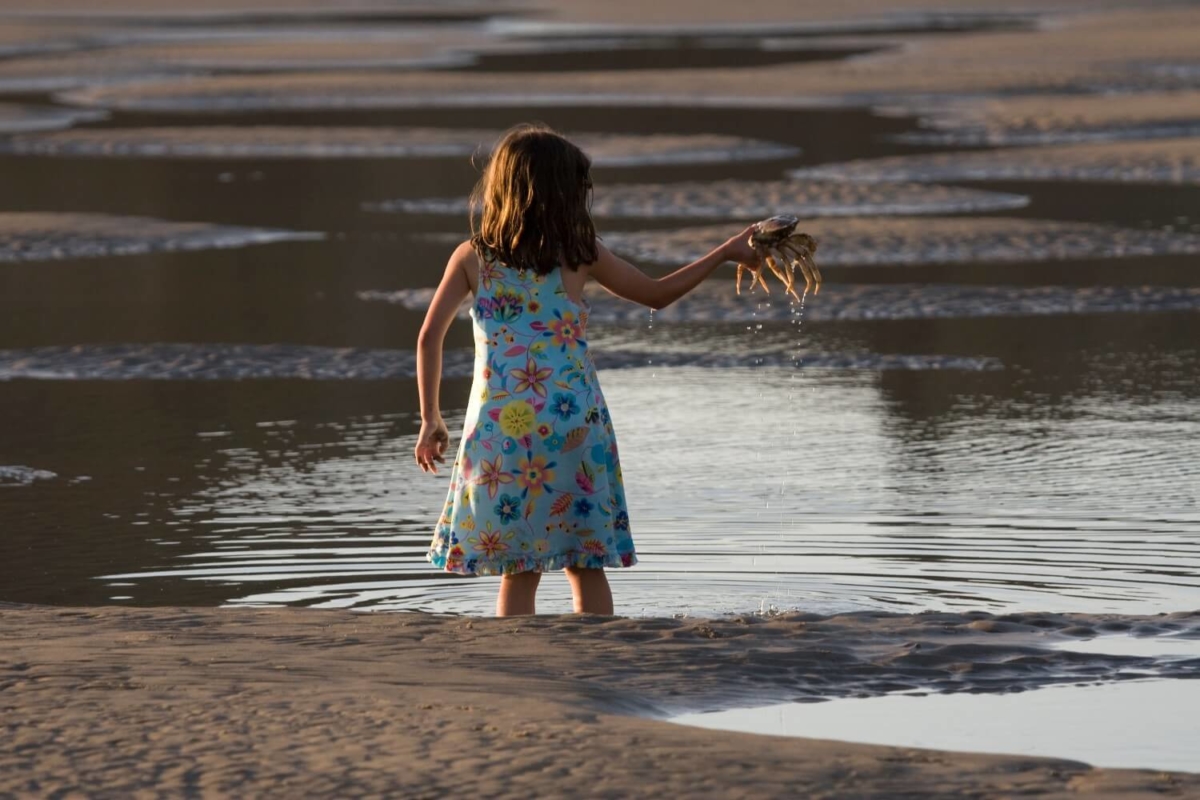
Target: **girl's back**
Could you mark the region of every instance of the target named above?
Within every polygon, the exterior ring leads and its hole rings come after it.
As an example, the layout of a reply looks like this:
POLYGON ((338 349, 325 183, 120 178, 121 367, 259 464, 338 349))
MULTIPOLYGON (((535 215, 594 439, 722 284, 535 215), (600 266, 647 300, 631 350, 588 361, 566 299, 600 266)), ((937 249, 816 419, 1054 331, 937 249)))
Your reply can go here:
POLYGON ((421 469, 435 473, 449 442, 439 400, 443 340, 461 302, 471 293, 476 353, 474 378, 460 447, 453 465, 448 495, 427 557, 436 567, 463 574, 504 574, 496 607, 499 614, 533 613, 536 589, 543 570, 567 569, 577 610, 612 614, 612 600, 603 568, 636 564, 615 434, 587 344, 587 310, 581 288, 590 277, 618 296, 659 309, 687 293, 726 260, 756 264, 747 229, 701 259, 662 278, 652 279, 599 244, 588 209, 591 195, 590 161, 577 147, 546 128, 523 126, 511 131, 499 142, 472 199, 481 212, 478 230, 451 257, 427 315, 418 344, 418 384, 421 396, 422 429, 414 452, 421 469))
POLYGON ((474 377, 462 442, 452 471, 450 491, 429 557, 437 567, 469 574, 499 574, 551 569, 629 566, 636 562, 629 526, 615 437, 586 342, 587 310, 569 296, 559 268, 546 273, 512 268, 486 256, 478 264, 478 281, 472 310, 476 357, 474 377))

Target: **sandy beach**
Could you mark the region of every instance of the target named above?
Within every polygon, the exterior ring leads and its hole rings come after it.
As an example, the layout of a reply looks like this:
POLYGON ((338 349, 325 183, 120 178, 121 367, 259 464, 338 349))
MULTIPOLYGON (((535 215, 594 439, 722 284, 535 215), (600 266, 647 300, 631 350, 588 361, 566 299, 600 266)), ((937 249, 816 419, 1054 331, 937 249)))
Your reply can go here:
POLYGON ((20 795, 295 795, 511 796, 836 797, 1187 797, 1200 792, 1200 775, 1097 769, 1072 761, 937 752, 711 731, 662 722, 669 713, 774 699, 869 695, 920 687, 932 691, 1013 691, 1057 682, 1134 677, 1152 666, 1146 658, 1069 655, 1037 649, 1050 641, 1110 631, 1200 633, 1200 614, 1110 619, 1043 615, 882 615, 739 617, 720 620, 541 616, 517 620, 472 619, 415 614, 364 615, 314 610, 57 608, 8 606, 0 612, 0 701, 9 745, 0 749, 0 791, 20 795))
MULTIPOLYGON (((675 714, 903 693, 1016 693, 1040 688, 1200 678, 1200 660, 1080 652, 1068 644, 1101 636, 1197 640, 1194 461, 1194 315, 1200 291, 1180 266, 1200 252, 1190 193, 1200 182, 1200 5, 1185 2, 929 0, 698 2, 303 0, 0 0, 0 158, 17 177, 0 210, 0 298, 0 487, 12 496, 9 595, 0 590, 0 797, 558 796, 703 798, 1200 797, 1200 774, 1096 768, 1082 762, 711 731, 670 722, 675 714), (611 249, 652 269, 700 257, 742 223, 789 211, 817 238, 829 282, 801 328, 796 309, 734 294, 729 273, 645 324, 642 310, 606 297, 592 307, 609 360, 598 359, 644 436, 630 451, 670 450, 670 427, 654 413, 684 396, 699 427, 778 414, 770 446, 813 455, 780 483, 703 485, 687 467, 746 457, 741 429, 630 470, 664 482, 646 489, 647 566, 618 591, 618 613, 649 603, 657 615, 485 617, 281 607, 284 603, 460 611, 486 583, 442 581, 420 559, 443 490, 412 489, 411 440, 415 334, 447 243, 461 240, 468 158, 486 151, 514 113, 561 112, 602 173, 592 210, 611 249), (743 371, 732 403, 701 376, 703 367, 800 366, 818 367, 808 407, 743 371), (745 614, 745 596, 786 586, 811 613, 745 614), (714 590, 714 619, 688 616, 684 604, 710 579, 714 590), (1040 604, 1110 609, 1141 602, 1128 613, 1031 613, 1040 604), (945 601, 954 611, 828 613, 846 607, 925 609, 945 601), (767 518, 794 500, 789 529, 767 518)), ((467 336, 447 351, 445 377, 461 382, 474 364, 467 336)))

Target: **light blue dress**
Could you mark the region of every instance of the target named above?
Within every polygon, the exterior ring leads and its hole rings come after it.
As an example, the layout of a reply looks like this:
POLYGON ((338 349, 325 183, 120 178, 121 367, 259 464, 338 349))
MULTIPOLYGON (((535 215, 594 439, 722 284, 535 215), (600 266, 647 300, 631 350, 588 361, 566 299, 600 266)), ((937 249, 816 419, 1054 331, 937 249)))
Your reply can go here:
POLYGON ((448 496, 427 557, 434 566, 454 573, 486 575, 571 568, 629 567, 636 563, 615 436, 586 340, 587 308, 569 298, 558 267, 546 275, 510 268, 493 260, 482 262, 472 312, 476 354, 473 384, 461 443, 452 470, 448 496))

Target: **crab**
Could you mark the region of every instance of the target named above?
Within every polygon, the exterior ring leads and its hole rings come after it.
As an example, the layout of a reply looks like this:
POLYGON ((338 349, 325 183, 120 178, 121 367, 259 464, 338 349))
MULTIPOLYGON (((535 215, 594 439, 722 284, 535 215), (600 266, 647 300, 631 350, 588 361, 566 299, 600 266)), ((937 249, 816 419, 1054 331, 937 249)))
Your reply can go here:
POLYGON ((805 295, 811 289, 817 294, 823 279, 813 257, 817 247, 816 239, 806 233, 793 233, 799 221, 795 216, 779 215, 756 223, 748 242, 755 249, 760 262, 756 268, 743 263, 737 264, 736 289, 740 295, 743 277, 748 271, 751 275, 750 292, 760 283, 766 293, 770 293, 762 273, 762 265, 766 264, 785 286, 785 290, 797 300, 802 298, 795 291, 795 271, 799 268, 805 280, 805 295))

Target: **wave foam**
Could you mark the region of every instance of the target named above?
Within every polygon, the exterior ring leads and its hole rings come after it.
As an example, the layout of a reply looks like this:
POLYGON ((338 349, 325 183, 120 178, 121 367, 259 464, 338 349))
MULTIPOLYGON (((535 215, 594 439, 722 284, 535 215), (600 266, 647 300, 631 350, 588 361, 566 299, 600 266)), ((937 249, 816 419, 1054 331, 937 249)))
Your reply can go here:
POLYGON ((182 223, 148 218, 89 214, 27 213, 0 213, 0 263, 143 254, 152 252, 228 248, 297 240, 314 240, 324 238, 321 233, 195 223, 182 223))
POLYGON ((20 465, 0 465, 0 487, 30 486, 37 480, 51 480, 57 478, 57 474, 46 470, 42 470, 20 465))

